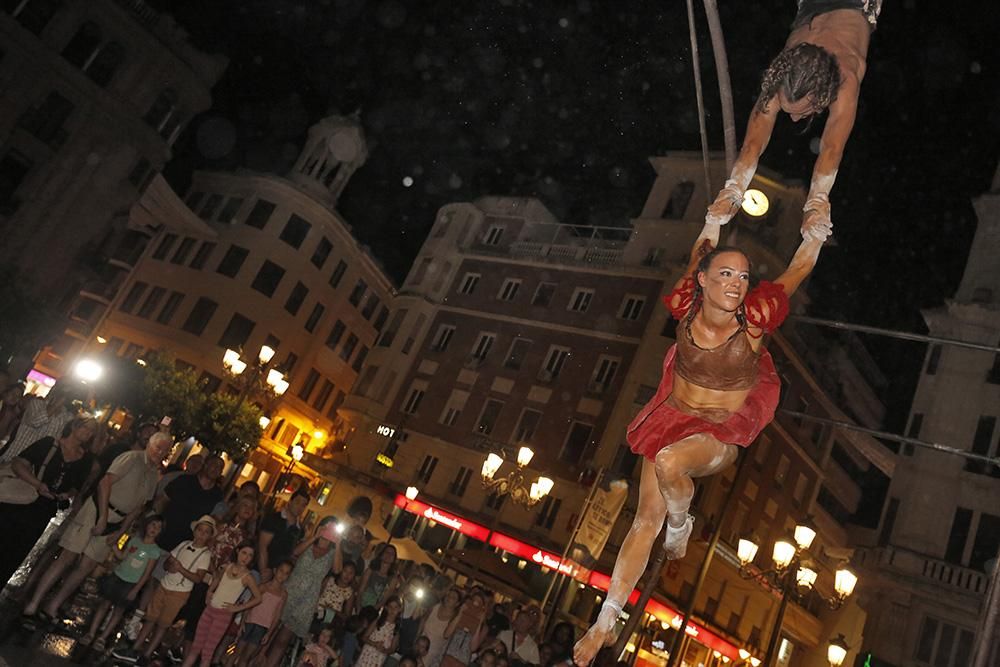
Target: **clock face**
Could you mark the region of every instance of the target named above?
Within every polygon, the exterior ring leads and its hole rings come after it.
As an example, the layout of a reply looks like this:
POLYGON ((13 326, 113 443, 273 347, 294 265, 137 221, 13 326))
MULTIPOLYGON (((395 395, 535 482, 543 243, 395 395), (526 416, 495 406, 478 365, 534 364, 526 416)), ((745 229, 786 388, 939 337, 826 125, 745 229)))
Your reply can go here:
POLYGON ((329 147, 332 154, 336 159, 342 162, 350 162, 356 158, 360 152, 356 137, 351 132, 342 130, 335 133, 329 140, 329 147))
POLYGON ((743 210, 748 214, 755 217, 759 217, 763 215, 768 211, 769 201, 766 195, 761 191, 754 189, 748 189, 744 195, 742 205, 743 210))

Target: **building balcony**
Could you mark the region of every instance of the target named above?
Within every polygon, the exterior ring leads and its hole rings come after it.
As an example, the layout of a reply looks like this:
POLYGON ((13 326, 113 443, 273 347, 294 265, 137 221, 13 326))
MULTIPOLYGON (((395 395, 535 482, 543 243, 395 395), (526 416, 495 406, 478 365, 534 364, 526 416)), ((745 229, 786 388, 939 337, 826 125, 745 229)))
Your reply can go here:
POLYGON ((985 595, 990 578, 985 573, 894 546, 859 549, 855 552, 855 563, 861 567, 880 570, 882 573, 900 575, 916 583, 939 589, 943 587, 956 594, 980 596, 985 595))

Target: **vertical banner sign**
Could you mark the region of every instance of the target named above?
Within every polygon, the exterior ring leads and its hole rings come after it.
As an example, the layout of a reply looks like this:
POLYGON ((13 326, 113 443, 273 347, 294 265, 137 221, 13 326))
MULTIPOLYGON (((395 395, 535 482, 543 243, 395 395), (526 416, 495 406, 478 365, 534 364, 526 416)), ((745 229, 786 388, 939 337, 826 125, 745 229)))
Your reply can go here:
POLYGON ((617 480, 610 483, 609 488, 597 488, 589 508, 582 520, 572 548, 572 559, 588 567, 593 567, 599 559, 617 519, 628 497, 628 482, 624 480, 617 480))

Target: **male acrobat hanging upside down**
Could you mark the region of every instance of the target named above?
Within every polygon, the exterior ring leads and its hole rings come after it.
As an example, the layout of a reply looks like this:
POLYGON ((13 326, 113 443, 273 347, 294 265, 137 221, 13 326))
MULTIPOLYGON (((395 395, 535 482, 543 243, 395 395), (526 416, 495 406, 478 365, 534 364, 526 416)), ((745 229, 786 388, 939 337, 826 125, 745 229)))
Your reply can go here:
POLYGON ((773 283, 763 281, 750 290, 750 264, 746 254, 734 247, 718 247, 720 225, 707 223, 694 245, 687 271, 664 301, 678 321, 677 342, 666 354, 659 391, 627 428, 627 440, 633 452, 643 455, 638 508, 630 530, 619 553, 607 595, 596 622, 574 648, 574 662, 581 667, 588 665, 601 647, 612 640, 614 625, 647 563, 653 543, 667 518, 664 547, 669 559, 683 558, 694 522, 688 511, 694 491, 692 478, 715 474, 736 461, 738 447, 747 447, 773 418, 781 387, 770 354, 762 346, 762 336, 775 330, 788 313, 788 299, 813 268, 829 231, 826 227, 814 228, 807 223, 802 232, 804 238, 785 272, 773 283))
POLYGON ((829 110, 804 209, 805 220, 811 222, 810 229, 832 228, 829 194, 833 186, 846 143, 854 125, 861 82, 865 73, 869 41, 881 8, 882 0, 798 0, 798 11, 785 47, 772 62, 764 74, 758 99, 750 117, 742 148, 728 180, 709 209, 707 221, 722 225, 734 216, 743 200, 743 196, 757 168, 758 160, 768 144, 779 110, 786 112, 795 122, 829 110))

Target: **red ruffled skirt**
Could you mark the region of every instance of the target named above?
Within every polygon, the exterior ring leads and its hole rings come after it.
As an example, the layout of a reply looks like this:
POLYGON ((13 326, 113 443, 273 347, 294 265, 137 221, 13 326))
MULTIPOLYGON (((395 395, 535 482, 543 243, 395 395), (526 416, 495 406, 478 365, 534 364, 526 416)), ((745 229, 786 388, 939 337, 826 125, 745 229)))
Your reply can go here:
POLYGON ((691 435, 702 433, 710 434, 721 442, 748 447, 774 416, 780 398, 780 382, 771 356, 766 349, 761 351, 757 383, 751 390, 741 408, 735 412, 718 409, 701 409, 686 405, 671 395, 674 376, 676 346, 672 346, 665 357, 661 383, 655 396, 639 413, 627 429, 626 439, 633 453, 654 460, 660 450, 691 435))

